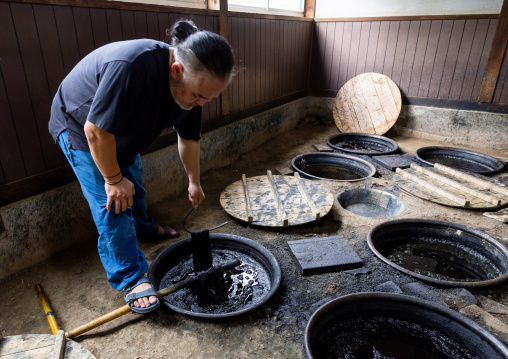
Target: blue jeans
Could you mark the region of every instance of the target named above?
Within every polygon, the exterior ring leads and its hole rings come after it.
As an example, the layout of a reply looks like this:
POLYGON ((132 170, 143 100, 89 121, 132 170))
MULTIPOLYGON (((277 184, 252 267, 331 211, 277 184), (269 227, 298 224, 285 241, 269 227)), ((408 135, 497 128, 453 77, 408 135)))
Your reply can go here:
POLYGON ((142 186, 142 163, 139 153, 133 165, 120 167, 124 177, 130 180, 135 185, 135 194, 133 198, 133 206, 117 215, 114 210, 114 202, 111 212, 106 209, 107 196, 105 192, 105 182, 90 153, 85 151, 70 149, 66 130, 58 136, 58 142, 75 173, 80 183, 82 191, 89 204, 95 224, 99 233, 98 246, 99 254, 109 282, 113 288, 120 290, 146 273, 148 266, 144 255, 138 246, 137 237, 148 234, 158 229, 154 220, 147 216, 146 191, 142 186))

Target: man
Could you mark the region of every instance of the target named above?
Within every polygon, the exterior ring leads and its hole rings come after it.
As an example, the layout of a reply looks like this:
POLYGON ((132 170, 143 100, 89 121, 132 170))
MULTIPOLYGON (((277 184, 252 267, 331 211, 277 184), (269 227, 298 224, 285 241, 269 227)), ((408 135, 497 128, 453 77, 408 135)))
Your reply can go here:
POLYGON ((88 202, 99 233, 98 250, 110 284, 117 290, 124 290, 125 298, 135 312, 145 313, 156 309, 160 305, 151 284, 144 275, 149 267, 136 241, 172 238, 180 234, 166 225, 157 225, 153 219, 147 216, 146 192, 142 186, 142 165, 140 156, 166 127, 173 126, 178 134, 178 149, 189 180, 189 199, 195 209, 206 198, 200 185, 199 144, 201 133, 201 106, 219 95, 232 78, 233 56, 229 44, 217 34, 199 30, 190 20, 180 20, 167 32, 171 45, 148 39, 125 41, 108 44, 94 51, 81 60, 63 81, 53 101, 49 130, 62 149, 80 183, 84 195, 88 202))

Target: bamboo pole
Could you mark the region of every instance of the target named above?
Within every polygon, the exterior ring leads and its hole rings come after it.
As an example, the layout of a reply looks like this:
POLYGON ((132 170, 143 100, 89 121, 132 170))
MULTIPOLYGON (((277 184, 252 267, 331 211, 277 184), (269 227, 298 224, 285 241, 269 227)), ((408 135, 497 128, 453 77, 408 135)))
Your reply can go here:
MULTIPOLYGON (((223 265, 215 266, 207 270, 202 272, 195 276, 174 284, 168 287, 159 290, 156 294, 158 298, 162 298, 167 295, 189 286, 194 283, 206 277, 220 273, 224 271, 235 267, 241 264, 241 260, 237 259, 223 265)), ((129 304, 127 304, 113 311, 91 321, 90 322, 65 333, 66 338, 73 338, 78 336, 99 326, 126 314, 132 311, 132 309, 129 304)))
POLYGON ((37 294, 42 306, 51 329, 53 335, 56 335, 59 329, 51 308, 43 290, 41 285, 36 283, 35 288, 37 294))

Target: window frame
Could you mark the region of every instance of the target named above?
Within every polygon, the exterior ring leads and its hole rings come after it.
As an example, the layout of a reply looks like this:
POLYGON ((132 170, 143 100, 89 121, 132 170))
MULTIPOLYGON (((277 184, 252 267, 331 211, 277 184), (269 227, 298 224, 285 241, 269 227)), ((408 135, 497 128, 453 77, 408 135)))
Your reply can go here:
MULTIPOLYGON (((155 5, 168 6, 181 8, 198 9, 208 9, 207 0, 120 0, 123 2, 142 4, 155 5)), ((108 0, 113 1, 115 0, 108 0)))
POLYGON ((300 0, 302 10, 300 11, 289 10, 274 8, 269 7, 270 0, 264 0, 266 6, 262 8, 262 7, 230 4, 228 0, 228 11, 241 12, 262 14, 273 15, 293 16, 298 17, 304 17, 305 13, 305 0, 300 0))

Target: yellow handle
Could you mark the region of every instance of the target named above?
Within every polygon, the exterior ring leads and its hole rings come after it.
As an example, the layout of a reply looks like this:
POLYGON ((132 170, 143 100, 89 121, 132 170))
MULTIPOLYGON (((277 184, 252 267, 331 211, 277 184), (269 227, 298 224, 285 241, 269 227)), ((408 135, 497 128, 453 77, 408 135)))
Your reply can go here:
POLYGON ((51 308, 43 290, 40 284, 36 284, 35 287, 38 296, 41 303, 47 319, 51 328, 53 335, 56 335, 59 329, 51 308))

